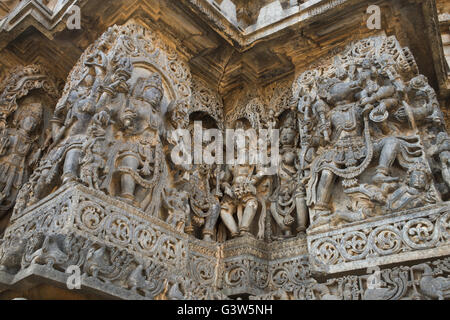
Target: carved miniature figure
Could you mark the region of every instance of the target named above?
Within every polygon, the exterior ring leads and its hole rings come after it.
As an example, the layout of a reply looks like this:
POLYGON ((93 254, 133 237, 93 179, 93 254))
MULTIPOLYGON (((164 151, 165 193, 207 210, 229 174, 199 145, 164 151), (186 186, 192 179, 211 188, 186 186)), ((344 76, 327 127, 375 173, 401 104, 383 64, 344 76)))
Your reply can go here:
POLYGON ((437 195, 430 189, 429 176, 430 175, 429 170, 425 164, 421 162, 417 162, 407 171, 407 185, 401 187, 392 193, 388 200, 389 209, 396 211, 415 208, 438 202, 437 201, 437 195))
POLYGON ((194 234, 194 225, 199 226, 203 226, 202 234, 203 236, 203 240, 212 241, 215 234, 215 229, 220 213, 220 204, 217 197, 214 193, 214 190, 211 185, 213 176, 212 167, 207 165, 195 165, 189 176, 189 180, 186 189, 188 190, 190 207, 192 212, 188 217, 185 230, 189 234, 194 234))
MULTIPOLYGON (((410 109, 415 122, 427 122, 442 129, 443 127, 444 121, 442 113, 440 109, 436 94, 433 88, 429 85, 426 77, 422 75, 419 75, 410 80, 407 88, 407 92, 411 107, 410 109)), ((408 111, 404 106, 397 111, 395 115, 399 120, 404 121, 408 120, 408 111)))
POLYGON ((450 138, 447 132, 440 132, 437 136, 436 140, 437 150, 437 154, 439 154, 439 157, 441 166, 441 170, 442 176, 446 184, 450 187, 450 138))
POLYGON ((111 143, 107 139, 105 130, 109 123, 110 119, 108 113, 103 111, 94 116, 92 123, 89 128, 87 133, 88 135, 88 139, 83 146, 82 150, 83 158, 81 159, 80 176, 80 181, 97 190, 100 190, 102 179, 102 172, 105 168, 108 148, 111 143))
POLYGON ((179 231, 182 232, 186 230, 186 225, 190 223, 190 218, 189 214, 190 210, 189 203, 189 196, 188 192, 180 190, 172 189, 168 189, 165 193, 163 197, 163 206, 167 209, 168 213, 166 220, 167 223, 175 228, 179 231))

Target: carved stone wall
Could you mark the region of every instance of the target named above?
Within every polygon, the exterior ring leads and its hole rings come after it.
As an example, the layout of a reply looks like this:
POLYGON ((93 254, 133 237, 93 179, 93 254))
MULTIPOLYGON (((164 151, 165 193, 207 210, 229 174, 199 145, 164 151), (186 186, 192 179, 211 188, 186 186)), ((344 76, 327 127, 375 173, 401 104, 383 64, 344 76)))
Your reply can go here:
MULTIPOLYGON (((81 270, 81 294, 85 297, 135 299, 282 299, 323 300, 450 299, 450 283, 450 139, 446 129, 447 101, 422 73, 410 49, 385 32, 351 41, 337 51, 329 52, 307 67, 295 67, 297 72, 265 84, 250 81, 221 95, 221 88, 195 69, 188 50, 153 26, 134 20, 110 27, 85 50, 67 77, 64 89, 43 67, 34 65, 14 69, 0 87, 0 207, 4 233, 0 245, 0 290, 5 295, 26 292, 44 281, 65 285, 71 269, 81 270), (274 170, 267 174, 267 165, 250 163, 222 164, 178 163, 173 155, 181 143, 173 133, 183 129, 194 137, 197 124, 224 134, 229 129, 277 130, 280 140, 268 141, 270 156, 279 153, 274 170)), ((297 4, 277 1, 284 11, 297 4)))

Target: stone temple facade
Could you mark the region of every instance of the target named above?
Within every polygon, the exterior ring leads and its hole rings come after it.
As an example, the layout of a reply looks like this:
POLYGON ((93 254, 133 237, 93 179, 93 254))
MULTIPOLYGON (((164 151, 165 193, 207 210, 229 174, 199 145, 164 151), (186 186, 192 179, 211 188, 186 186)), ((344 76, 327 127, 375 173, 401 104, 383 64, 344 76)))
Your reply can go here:
MULTIPOLYGON (((8 0, 0 2, 0 299, 226 299, 351 300, 450 299, 450 138, 448 134, 450 99, 450 1, 446 0, 113 0, 8 0), (234 162, 174 161, 180 145, 189 149, 195 142, 181 142, 174 133, 187 132, 195 136, 200 123, 204 132, 226 133, 233 129, 249 132, 278 132, 279 140, 265 139, 268 155, 276 160, 270 171, 266 162, 234 162)), ((200 135, 200 150, 211 143, 200 135)), ((216 143, 215 157, 227 148, 216 143)))

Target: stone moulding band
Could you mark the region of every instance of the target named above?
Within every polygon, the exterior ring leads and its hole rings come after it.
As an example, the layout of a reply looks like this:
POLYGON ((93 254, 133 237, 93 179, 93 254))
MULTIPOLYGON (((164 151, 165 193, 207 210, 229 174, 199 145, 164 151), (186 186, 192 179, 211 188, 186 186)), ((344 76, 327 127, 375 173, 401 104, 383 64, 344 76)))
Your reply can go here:
POLYGON ((358 224, 340 229, 308 236, 308 248, 316 269, 323 270, 330 274, 338 272, 342 272, 375 266, 434 257, 450 255, 449 228, 450 211, 448 202, 423 208, 393 214, 382 219, 358 224))

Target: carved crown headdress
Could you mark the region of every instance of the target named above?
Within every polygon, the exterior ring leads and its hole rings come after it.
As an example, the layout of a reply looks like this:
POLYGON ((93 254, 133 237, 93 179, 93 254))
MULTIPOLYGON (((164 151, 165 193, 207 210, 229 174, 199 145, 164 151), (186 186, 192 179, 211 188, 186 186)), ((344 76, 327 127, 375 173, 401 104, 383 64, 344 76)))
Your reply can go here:
POLYGON ((163 86, 161 77, 158 73, 154 73, 148 77, 141 77, 137 80, 134 92, 135 97, 138 98, 143 98, 143 96, 145 88, 150 88, 152 87, 157 89, 160 93, 161 100, 164 93, 163 90, 163 86))

